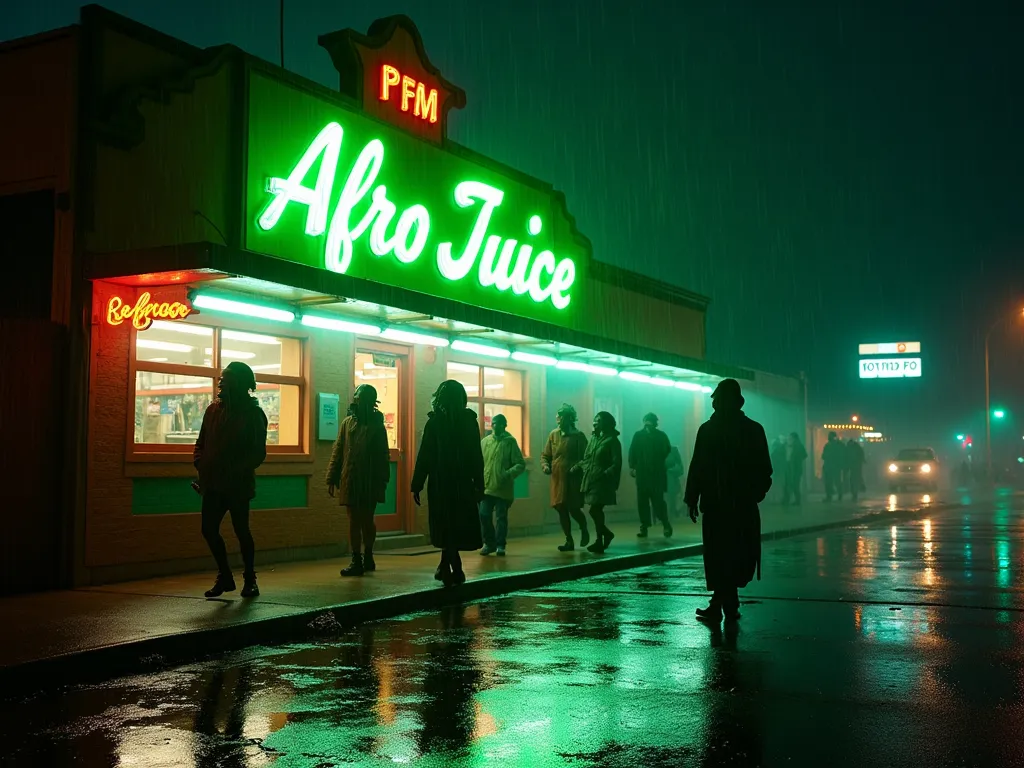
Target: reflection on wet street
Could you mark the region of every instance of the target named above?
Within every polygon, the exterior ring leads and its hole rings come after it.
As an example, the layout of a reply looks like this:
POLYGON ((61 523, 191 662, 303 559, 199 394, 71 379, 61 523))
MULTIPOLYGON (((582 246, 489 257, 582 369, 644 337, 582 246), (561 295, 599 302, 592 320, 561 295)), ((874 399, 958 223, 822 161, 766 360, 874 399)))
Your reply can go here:
POLYGON ((1024 670, 1021 571, 1024 554, 1024 517, 1007 496, 994 509, 950 511, 885 527, 847 529, 764 544, 764 580, 747 588, 738 629, 708 630, 692 618, 704 595, 699 558, 574 582, 547 589, 375 624, 295 646, 257 649, 168 671, 5 702, 0 763, 30 766, 300 766, 381 765, 470 766, 1015 765, 1024 760, 1024 670))

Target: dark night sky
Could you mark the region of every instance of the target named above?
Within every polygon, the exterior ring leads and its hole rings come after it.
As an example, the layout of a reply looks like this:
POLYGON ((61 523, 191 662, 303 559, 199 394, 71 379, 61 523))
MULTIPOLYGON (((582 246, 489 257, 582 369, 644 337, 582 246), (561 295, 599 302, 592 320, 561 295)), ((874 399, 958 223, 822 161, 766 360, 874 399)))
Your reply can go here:
MULTIPOLYGON (((451 116, 453 138, 564 189, 581 229, 593 240, 596 257, 710 295, 709 358, 782 373, 808 372, 815 409, 841 418, 854 411, 898 431, 907 422, 934 429, 935 441, 956 430, 983 431, 982 333, 997 314, 1024 305, 1024 105, 1024 66, 1019 49, 1024 3, 875 0, 706 0, 379 0, 288 0, 285 61, 289 69, 333 87, 337 78, 316 34, 351 26, 364 32, 374 17, 404 12, 418 22, 431 60, 469 95, 466 109, 451 116), (858 341, 922 340, 926 373, 921 381, 860 382, 855 376, 858 341)), ((176 0, 110 0, 106 6, 202 47, 229 41, 263 58, 278 61, 277 0, 176 0)), ((1024 419, 1024 323, 994 336, 993 398, 1024 419)), ((0 39, 24 35, 76 21, 78 2, 20 3, 0 19, 0 39)))

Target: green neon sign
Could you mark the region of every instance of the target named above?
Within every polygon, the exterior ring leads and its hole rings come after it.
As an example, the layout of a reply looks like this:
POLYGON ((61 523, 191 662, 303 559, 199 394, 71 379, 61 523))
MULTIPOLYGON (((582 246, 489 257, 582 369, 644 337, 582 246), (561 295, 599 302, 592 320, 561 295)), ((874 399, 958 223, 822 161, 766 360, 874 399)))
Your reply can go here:
POLYGON ((250 96, 249 175, 247 198, 247 248, 329 270, 525 315, 565 323, 564 311, 577 309, 577 285, 590 253, 551 191, 437 147, 385 125, 254 73, 250 96))

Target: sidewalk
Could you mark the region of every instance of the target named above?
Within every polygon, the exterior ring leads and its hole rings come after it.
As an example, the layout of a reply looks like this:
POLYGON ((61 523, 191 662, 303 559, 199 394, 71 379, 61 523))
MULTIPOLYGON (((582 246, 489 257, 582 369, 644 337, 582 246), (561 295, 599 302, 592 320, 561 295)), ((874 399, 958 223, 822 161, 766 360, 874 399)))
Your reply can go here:
MULTIPOLYGON (((468 582, 461 587, 445 591, 433 580, 438 554, 428 547, 377 553, 378 570, 361 578, 343 579, 337 574, 345 559, 280 564, 260 570, 261 597, 245 601, 233 593, 209 601, 202 596, 211 583, 212 572, 21 596, 0 599, 0 611, 6 630, 0 648, 0 683, 38 679, 39 674, 58 679, 87 676, 94 670, 106 677, 138 667, 140 662, 171 663, 248 645, 291 641, 309 636, 311 620, 329 611, 317 624, 350 624, 433 608, 457 600, 471 600, 602 573, 653 564, 700 553, 700 527, 685 518, 675 522, 675 536, 666 541, 654 527, 648 540, 636 539, 637 522, 620 514, 608 520, 617 537, 604 556, 586 552, 558 553, 559 534, 510 540, 506 558, 463 553, 468 582)), ((906 495, 899 509, 890 510, 887 501, 875 498, 854 504, 825 504, 815 500, 795 509, 766 504, 762 510, 762 538, 769 539, 855 523, 878 522, 881 516, 912 515, 922 510, 921 497, 906 495)), ((945 505, 938 499, 928 507, 939 511, 945 505)))

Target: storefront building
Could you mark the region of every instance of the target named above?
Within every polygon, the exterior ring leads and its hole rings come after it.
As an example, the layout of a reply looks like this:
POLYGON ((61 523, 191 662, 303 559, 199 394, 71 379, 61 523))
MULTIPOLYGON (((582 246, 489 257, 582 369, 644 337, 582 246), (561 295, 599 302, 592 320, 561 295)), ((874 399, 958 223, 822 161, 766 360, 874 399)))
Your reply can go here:
MULTIPOLYGON (((468 104, 466 95, 431 66, 413 22, 403 16, 380 20, 364 35, 348 29, 319 38, 339 73, 339 90, 328 89, 229 46, 199 50, 92 5, 70 36, 77 53, 75 252, 81 268, 69 284, 81 310, 81 367, 69 373, 70 390, 81 386, 80 429, 65 450, 82 490, 66 499, 71 581, 81 585, 210 566, 196 518, 200 499, 190 487, 192 445, 224 364, 243 359, 257 375, 257 396, 269 418, 268 459, 258 472, 253 528, 261 562, 342 554, 348 548, 346 515, 327 494, 324 476, 334 436, 355 385, 371 382, 378 391, 390 441, 393 481, 377 516, 381 547, 422 543, 428 507, 415 508, 408 490, 412 467, 433 391, 447 377, 463 382, 485 435, 495 414, 504 413, 528 460, 509 522, 512 536, 551 530, 556 522, 538 460, 560 402, 573 403, 585 430, 598 410, 609 410, 619 422, 625 445, 651 409, 686 460, 697 428, 710 412, 708 394, 721 377, 737 377, 746 389, 749 411, 772 435, 804 430, 804 394, 802 382, 705 361, 705 298, 601 262, 577 227, 564 198, 550 186, 447 139, 448 114, 468 104)), ((620 504, 633 509, 633 485, 624 471, 620 504)))

